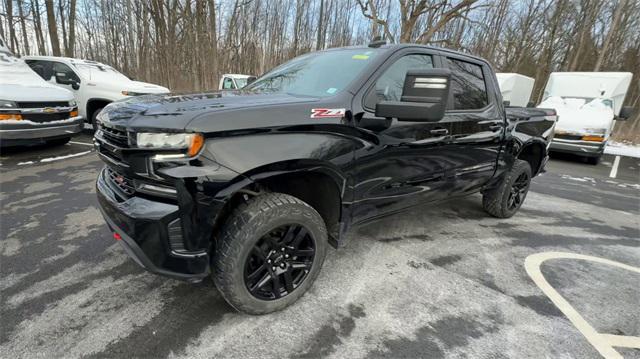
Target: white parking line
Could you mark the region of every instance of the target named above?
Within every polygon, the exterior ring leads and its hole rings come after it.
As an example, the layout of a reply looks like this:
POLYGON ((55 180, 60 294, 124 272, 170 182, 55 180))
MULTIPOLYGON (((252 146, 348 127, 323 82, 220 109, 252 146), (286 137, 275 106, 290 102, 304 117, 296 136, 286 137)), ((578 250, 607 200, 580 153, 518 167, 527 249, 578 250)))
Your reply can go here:
POLYGON ((596 331, 570 304, 558 291, 549 284, 542 273, 540 268, 543 262, 550 259, 577 259, 590 261, 609 265, 638 273, 640 273, 640 268, 602 258, 572 253, 558 252, 544 252, 528 256, 525 260, 525 268, 528 274, 536 284, 563 313, 585 337, 605 358, 623 358, 613 347, 640 348, 640 337, 603 334, 596 331))
POLYGON ((77 142, 73 141, 69 141, 69 143, 74 144, 89 146, 93 146, 93 144, 91 143, 77 142))
POLYGON ((615 157, 614 162, 612 166, 611 171, 609 177, 612 178, 616 178, 619 164, 620 162, 620 157, 619 155, 615 157))

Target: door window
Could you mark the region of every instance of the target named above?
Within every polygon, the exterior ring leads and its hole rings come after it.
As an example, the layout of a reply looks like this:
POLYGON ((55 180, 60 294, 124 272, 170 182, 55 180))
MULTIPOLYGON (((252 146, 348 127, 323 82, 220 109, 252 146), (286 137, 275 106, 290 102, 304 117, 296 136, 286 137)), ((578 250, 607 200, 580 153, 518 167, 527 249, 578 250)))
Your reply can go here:
POLYGON ((235 89, 235 87, 232 79, 228 77, 225 77, 223 81, 223 89, 235 89))
POLYGON ((484 78, 481 65, 479 65, 455 59, 447 58, 447 62, 452 74, 451 85, 453 104, 450 102, 448 108, 456 110, 468 110, 485 108, 488 104, 488 97, 484 78))
POLYGON ((424 54, 410 54, 399 59, 387 69, 377 80, 374 87, 368 93, 365 100, 365 107, 371 109, 375 108, 376 103, 383 100, 394 101, 400 101, 402 93, 405 77, 408 70, 424 70, 434 68, 433 63, 432 56, 424 54))

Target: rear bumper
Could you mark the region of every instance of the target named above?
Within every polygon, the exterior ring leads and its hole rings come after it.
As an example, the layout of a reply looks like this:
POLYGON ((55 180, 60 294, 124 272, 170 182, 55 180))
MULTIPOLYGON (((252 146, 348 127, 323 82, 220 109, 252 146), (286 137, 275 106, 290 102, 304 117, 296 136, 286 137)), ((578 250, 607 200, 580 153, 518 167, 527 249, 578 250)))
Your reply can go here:
MULTIPOLYGON (((110 230, 120 235, 120 242, 129 256, 143 268, 153 273, 177 279, 195 282, 200 281, 210 273, 209 256, 208 251, 177 251, 171 247, 170 236, 175 236, 176 229, 175 224, 180 222, 180 212, 178 206, 162 202, 158 202, 140 197, 133 197, 123 200, 116 193, 107 181, 104 169, 100 174, 96 183, 96 189, 100 209, 110 230)), ((178 238, 182 239, 181 226, 177 226, 178 238)))
POLYGON ((557 152, 571 153, 589 157, 598 157, 602 155, 607 142, 596 142, 576 140, 558 139, 554 138, 551 143, 550 150, 557 152))
POLYGON ((2 123, 0 120, 0 139, 3 143, 8 142, 42 142, 48 139, 70 137, 80 132, 83 127, 83 118, 74 118, 73 120, 65 121, 56 121, 56 123, 35 123, 28 121, 24 121, 24 123, 19 123, 23 121, 8 123, 2 123))

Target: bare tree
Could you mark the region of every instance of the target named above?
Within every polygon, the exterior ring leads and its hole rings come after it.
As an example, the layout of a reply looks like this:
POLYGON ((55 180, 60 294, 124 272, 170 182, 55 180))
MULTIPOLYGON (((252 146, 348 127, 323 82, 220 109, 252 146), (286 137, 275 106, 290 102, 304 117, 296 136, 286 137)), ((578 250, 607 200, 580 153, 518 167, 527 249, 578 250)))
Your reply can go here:
POLYGON ((45 0, 46 9, 47 15, 47 21, 49 32, 50 41, 52 50, 53 56, 61 56, 60 46, 59 41, 55 16, 55 12, 54 7, 53 0, 45 0))

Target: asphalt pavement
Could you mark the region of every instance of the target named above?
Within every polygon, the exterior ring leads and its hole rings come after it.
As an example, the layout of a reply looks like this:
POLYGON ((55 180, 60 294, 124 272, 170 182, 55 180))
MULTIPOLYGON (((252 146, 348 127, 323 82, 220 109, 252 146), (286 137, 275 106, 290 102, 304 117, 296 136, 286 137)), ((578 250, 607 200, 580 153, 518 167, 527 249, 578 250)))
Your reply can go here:
MULTIPOLYGON (((553 157, 546 173, 535 179, 522 211, 509 220, 492 219, 483 213, 479 194, 406 212, 355 229, 346 248, 330 251, 318 281, 298 303, 280 312, 263 316, 250 316, 238 313, 225 303, 210 281, 194 285, 152 275, 139 268, 113 240, 97 208, 94 181, 101 164, 92 149, 90 136, 86 133, 64 146, 27 148, 5 151, 0 156, 0 356, 8 358, 60 357, 243 358, 287 357, 490 358, 600 358, 594 331, 628 346, 640 340, 640 158, 606 156, 597 167, 570 156, 553 157), (576 320, 575 312, 593 331, 576 320)), ((626 358, 640 358, 640 349, 615 347, 626 358)))

